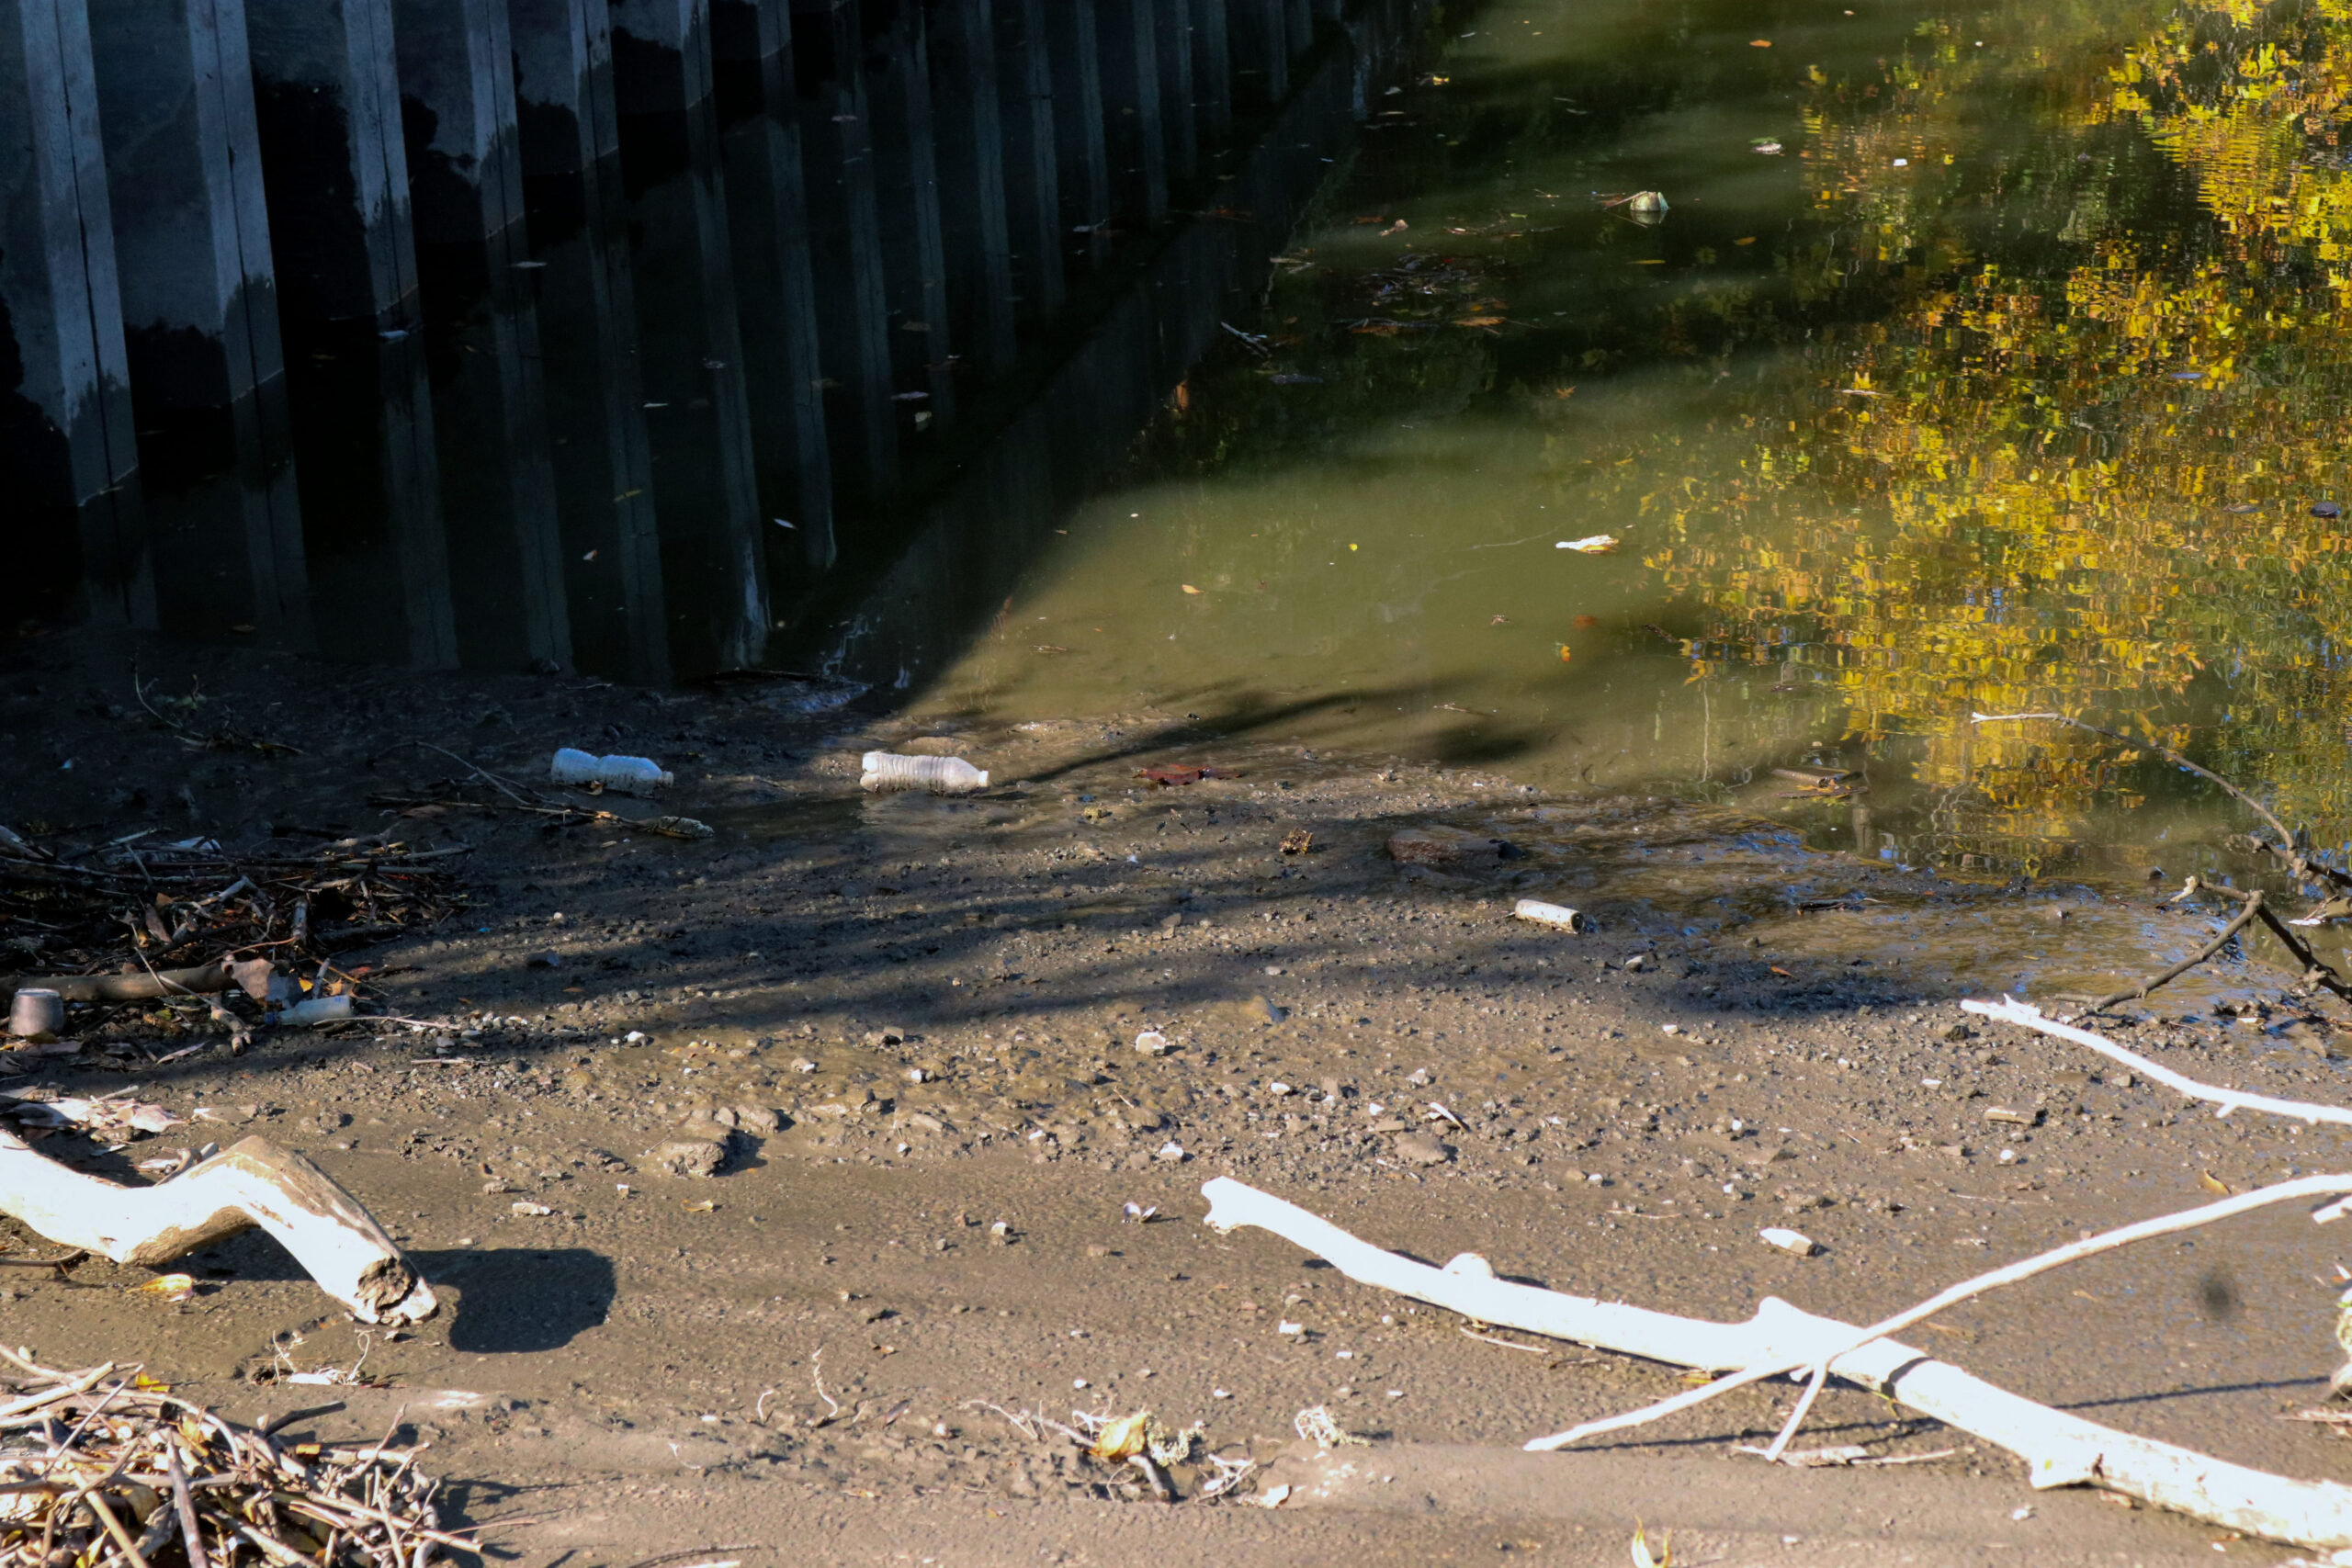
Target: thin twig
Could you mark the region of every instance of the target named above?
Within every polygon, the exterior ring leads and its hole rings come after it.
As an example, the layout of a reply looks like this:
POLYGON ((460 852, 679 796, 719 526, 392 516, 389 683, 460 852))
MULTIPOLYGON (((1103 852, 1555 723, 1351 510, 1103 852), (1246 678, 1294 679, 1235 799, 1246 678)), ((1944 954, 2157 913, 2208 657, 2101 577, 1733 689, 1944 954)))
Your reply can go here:
POLYGON ((701 1547, 672 1551, 644 1559, 628 1565, 628 1568, 660 1568, 663 1565, 707 1554, 757 1550, 756 1543, 701 1547))

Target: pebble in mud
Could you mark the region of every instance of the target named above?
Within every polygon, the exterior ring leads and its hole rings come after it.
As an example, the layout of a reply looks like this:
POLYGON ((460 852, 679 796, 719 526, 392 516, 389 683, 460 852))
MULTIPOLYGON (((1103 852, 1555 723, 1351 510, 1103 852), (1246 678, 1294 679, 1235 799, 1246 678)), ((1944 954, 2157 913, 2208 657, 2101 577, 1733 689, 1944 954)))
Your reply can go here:
POLYGON ((1431 1167, 1445 1164, 1453 1157, 1454 1150, 1433 1134, 1423 1132, 1404 1134, 1396 1140, 1395 1149, 1400 1156, 1415 1165, 1431 1167))

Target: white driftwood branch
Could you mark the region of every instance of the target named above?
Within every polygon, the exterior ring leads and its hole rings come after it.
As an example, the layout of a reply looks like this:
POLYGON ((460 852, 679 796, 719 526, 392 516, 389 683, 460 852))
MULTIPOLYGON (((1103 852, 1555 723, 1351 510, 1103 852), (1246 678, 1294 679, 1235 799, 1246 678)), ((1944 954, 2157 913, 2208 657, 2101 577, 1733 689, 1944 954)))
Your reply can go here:
POLYGON ((1679 1365, 1715 1370, 1777 1364, 1785 1368, 1832 1360, 1838 1375, 1878 1389, 1915 1410, 2006 1449, 2026 1461, 2035 1488, 2092 1483, 2247 1533, 2315 1549, 2352 1546, 2352 1487, 2275 1476, 2163 1442, 2113 1430, 1991 1385, 1896 1341, 1882 1338, 1841 1354, 1861 1330, 1768 1297, 1746 1324, 1688 1318, 1500 1280, 1476 1268, 1438 1269, 1379 1249, 1303 1209, 1222 1177, 1203 1189, 1212 1206, 1206 1223, 1223 1231, 1255 1224, 1330 1261, 1350 1278, 1488 1323, 1679 1365))
POLYGON ((1997 1003, 1965 998, 1959 1004, 1964 1010, 2086 1046, 2194 1100, 2214 1102, 2222 1117, 2242 1107, 2314 1123, 2352 1124, 2352 1110, 2307 1101, 2277 1098, 2204 1084, 2165 1066, 2091 1032, 2049 1018, 2029 1004, 2007 998, 1997 1003))
MULTIPOLYGON (((2352 1175, 2328 1174, 2291 1179, 2168 1215, 2163 1215, 2092 1235, 1960 1282, 1925 1301, 1859 1331, 1839 1355, 1886 1336, 1903 1331, 1946 1309, 1998 1288, 2016 1283, 2077 1261, 2142 1241, 2196 1228, 2276 1203, 2316 1197, 2337 1197, 2352 1191, 2352 1175)), ((1810 1364, 1811 1384, 1767 1454, 1776 1461, 1786 1450, 1826 1381, 1831 1359, 1810 1364)), ((2324 1206, 2312 1216, 2322 1224, 2340 1216, 2341 1202, 2324 1206)), ((1562 1434, 1562 1444, 1574 1439, 1571 1434, 1562 1434)))
POLYGON ((366 1323, 409 1324, 430 1317, 438 1306, 433 1292, 382 1229, 354 1199, 304 1156, 260 1138, 247 1139, 162 1183, 129 1188, 51 1161, 14 1134, 0 1129, 0 1209, 47 1239, 122 1263, 153 1268, 230 1235, 258 1226, 278 1240, 320 1285, 366 1323))

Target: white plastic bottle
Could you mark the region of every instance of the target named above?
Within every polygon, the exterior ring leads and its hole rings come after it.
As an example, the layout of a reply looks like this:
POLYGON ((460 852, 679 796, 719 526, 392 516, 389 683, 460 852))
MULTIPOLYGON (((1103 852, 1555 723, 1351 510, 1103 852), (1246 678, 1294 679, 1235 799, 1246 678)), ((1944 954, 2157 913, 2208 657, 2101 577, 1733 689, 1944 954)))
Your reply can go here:
POLYGON ((861 786, 869 792, 922 789, 940 794, 973 793, 989 788, 989 773, 959 757, 908 756, 876 750, 863 754, 861 786))
POLYGON ((575 785, 600 784, 605 789, 623 794, 648 795, 674 783, 674 776, 648 758, 621 755, 597 756, 566 747, 555 752, 549 776, 558 784, 575 785))

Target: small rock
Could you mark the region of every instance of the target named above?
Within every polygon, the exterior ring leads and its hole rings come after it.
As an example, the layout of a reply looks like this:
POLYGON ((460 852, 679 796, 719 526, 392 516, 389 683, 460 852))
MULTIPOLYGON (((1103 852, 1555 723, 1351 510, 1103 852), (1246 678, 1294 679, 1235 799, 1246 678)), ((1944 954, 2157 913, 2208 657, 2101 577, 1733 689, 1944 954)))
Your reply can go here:
POLYGON ((772 1134, 782 1131, 786 1121, 778 1111, 766 1107, 747 1105, 736 1108, 737 1126, 744 1130, 763 1134, 772 1134))
POLYGON ((1270 1026, 1283 1022, 1288 1015, 1287 1010, 1278 1006, 1262 995, 1257 995, 1240 1004, 1238 1010, 1242 1021, 1250 1025, 1270 1026))
POLYGON ((818 1068, 819 1063, 804 1058, 796 1058, 791 1065, 794 1070, 802 1074, 814 1073, 818 1068))
POLYGON ((1140 1054, 1154 1056, 1164 1055, 1170 1048, 1168 1038, 1160 1032, 1148 1030, 1137 1033, 1134 1043, 1134 1049, 1140 1054))
POLYGON ((1188 1156, 1182 1145, 1172 1141, 1165 1143, 1158 1151, 1155 1157, 1159 1160, 1173 1163, 1183 1162, 1188 1156))
POLYGON ((1414 1132, 1398 1137, 1395 1145, 1396 1153, 1415 1166, 1432 1167, 1443 1164, 1453 1159, 1455 1151, 1434 1135, 1424 1132, 1414 1132))
POLYGON ((510 1206, 514 1214, 524 1217, 545 1217, 552 1214, 555 1211, 548 1205, 528 1201, 517 1201, 510 1206))
POLYGON ((561 953, 549 949, 535 954, 526 960, 526 967, 551 969, 560 968, 562 964, 561 953))
POLYGON ((1768 1227, 1759 1232, 1759 1237, 1769 1245, 1799 1257, 1811 1257, 1816 1249, 1816 1244, 1809 1237, 1796 1231, 1781 1227, 1768 1227))
POLYGON ((1635 953, 1625 961, 1623 967, 1628 973, 1640 973, 1650 966, 1650 960, 1646 954, 1635 953))
POLYGON ((695 1178, 707 1178, 715 1175, 727 1163, 728 1147, 719 1142, 703 1139, 682 1139, 665 1143, 654 1150, 650 1156, 657 1167, 672 1175, 695 1178))

